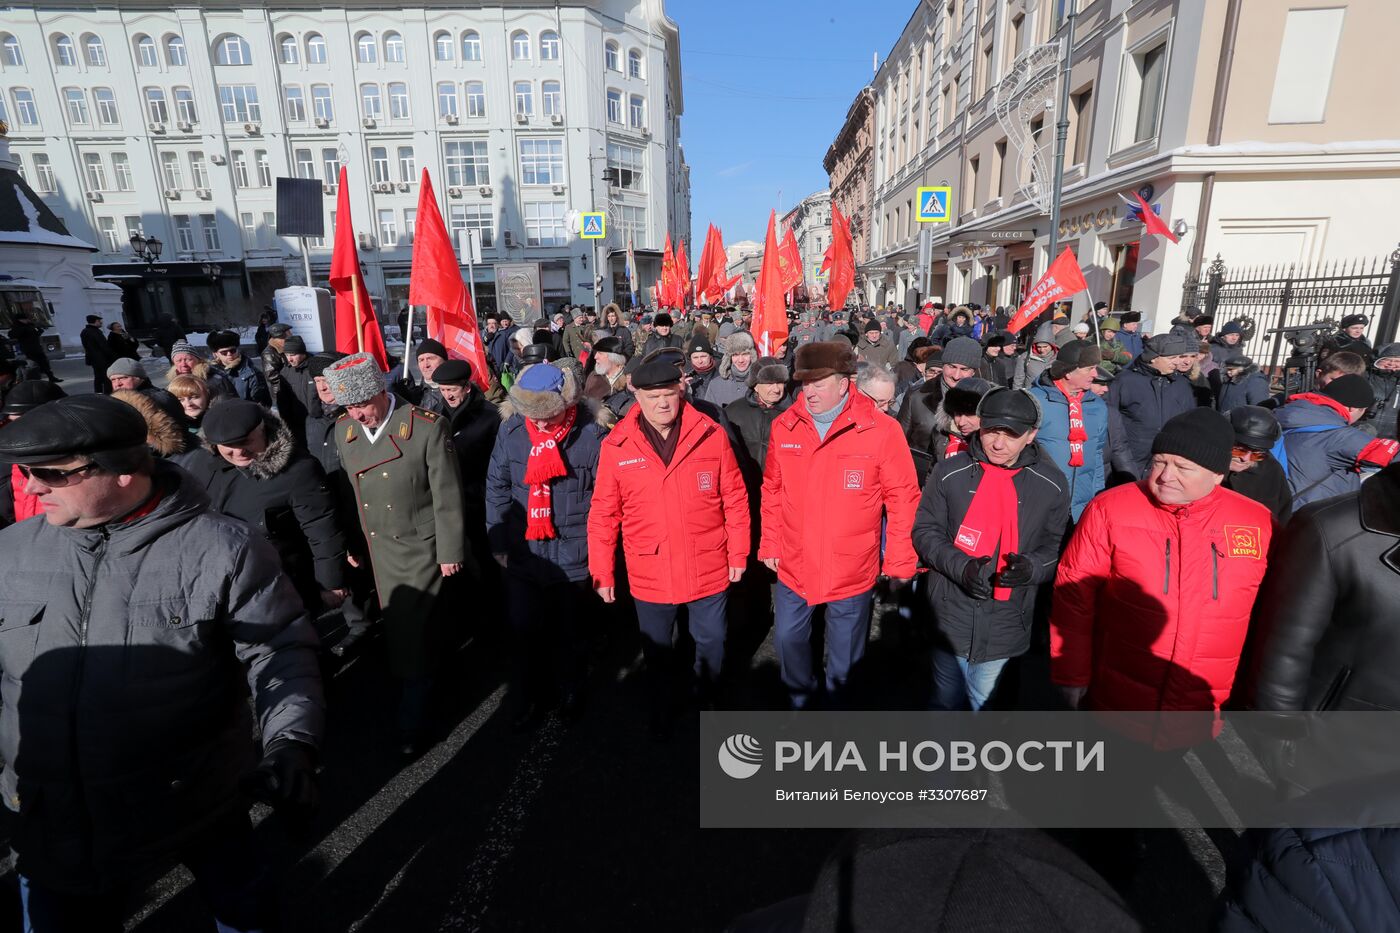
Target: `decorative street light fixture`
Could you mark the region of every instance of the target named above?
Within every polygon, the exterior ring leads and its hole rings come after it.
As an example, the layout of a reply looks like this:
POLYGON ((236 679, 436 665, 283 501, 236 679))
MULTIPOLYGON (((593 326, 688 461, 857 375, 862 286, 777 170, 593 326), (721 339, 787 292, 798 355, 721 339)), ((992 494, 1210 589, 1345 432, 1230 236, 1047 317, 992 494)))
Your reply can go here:
POLYGON ((158 261, 163 248, 163 242, 158 238, 153 236, 148 238, 139 232, 131 234, 130 241, 133 255, 151 265, 158 261))

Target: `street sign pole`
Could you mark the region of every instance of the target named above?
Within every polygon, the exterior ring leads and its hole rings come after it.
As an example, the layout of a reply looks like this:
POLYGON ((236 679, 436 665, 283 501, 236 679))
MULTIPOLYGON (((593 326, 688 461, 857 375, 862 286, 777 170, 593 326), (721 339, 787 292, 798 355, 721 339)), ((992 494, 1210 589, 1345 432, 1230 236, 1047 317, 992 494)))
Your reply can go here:
POLYGON ((1070 74, 1072 59, 1076 14, 1076 0, 1069 0, 1066 15, 1064 47, 1060 80, 1053 175, 1053 181, 1047 266, 1057 258, 1065 155, 1069 122, 1068 114, 1070 74))

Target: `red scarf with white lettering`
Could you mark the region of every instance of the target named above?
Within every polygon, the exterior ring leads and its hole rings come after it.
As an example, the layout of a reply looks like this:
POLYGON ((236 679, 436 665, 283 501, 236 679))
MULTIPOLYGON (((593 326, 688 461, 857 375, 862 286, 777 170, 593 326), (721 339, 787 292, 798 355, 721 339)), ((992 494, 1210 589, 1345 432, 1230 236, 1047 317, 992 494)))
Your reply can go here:
POLYGON ((945 459, 950 458, 956 454, 967 449, 968 446, 964 438, 959 435, 950 433, 948 436, 948 443, 944 453, 945 459))
POLYGON ((553 479, 568 475, 561 453, 562 443, 575 423, 577 408, 572 406, 559 426, 550 431, 539 430, 528 417, 525 422, 531 445, 527 460, 524 480, 529 487, 527 514, 526 540, 545 540, 555 538, 557 533, 552 518, 552 493, 550 484, 553 479))
MULTIPOLYGON (((1019 550, 1018 499, 1013 480, 1019 469, 1005 469, 986 463, 982 463, 982 476, 967 512, 954 539, 955 546, 971 557, 996 556, 994 572, 998 573, 1005 569, 1005 555, 1019 550)), ((1010 587, 995 587, 994 598, 998 600, 1009 600, 1012 592, 1010 587)))
POLYGON ((1069 410, 1068 438, 1070 453, 1068 465, 1072 467, 1084 466, 1084 446, 1087 436, 1082 409, 1082 392, 1071 396, 1063 380, 1053 382, 1055 386, 1065 396, 1069 410))

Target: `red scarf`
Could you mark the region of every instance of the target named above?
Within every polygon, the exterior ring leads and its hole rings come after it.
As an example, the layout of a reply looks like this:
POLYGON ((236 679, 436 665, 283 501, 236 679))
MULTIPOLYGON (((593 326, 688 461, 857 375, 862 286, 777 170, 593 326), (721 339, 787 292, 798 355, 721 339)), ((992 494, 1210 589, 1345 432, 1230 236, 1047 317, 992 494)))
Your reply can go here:
POLYGON ((1082 391, 1077 395, 1071 395, 1062 379, 1054 382, 1055 387, 1065 396, 1069 408, 1068 421, 1069 419, 1068 436, 1070 455, 1068 465, 1072 467, 1084 466, 1084 443, 1087 439, 1087 433, 1084 423, 1082 409, 1082 391))
POLYGON ((552 494, 550 481, 568 474, 561 453, 561 445, 576 421, 576 407, 571 407, 561 424, 549 432, 538 429, 533 421, 527 418, 525 422, 531 445, 527 460, 524 480, 529 487, 526 540, 552 540, 557 534, 552 517, 552 494))
MULTIPOLYGON (((954 540, 955 546, 971 557, 996 556, 994 571, 998 573, 1005 568, 1005 554, 1017 552, 1019 544, 1018 501, 1013 479, 1020 469, 1005 469, 983 463, 982 476, 972 501, 954 540)), ((1012 590, 1008 587, 995 587, 994 598, 998 600, 1009 600, 1012 590)))
POLYGON ((964 438, 958 435, 949 433, 948 438, 948 443, 944 453, 945 459, 950 458, 956 454, 967 449, 967 444, 964 438))

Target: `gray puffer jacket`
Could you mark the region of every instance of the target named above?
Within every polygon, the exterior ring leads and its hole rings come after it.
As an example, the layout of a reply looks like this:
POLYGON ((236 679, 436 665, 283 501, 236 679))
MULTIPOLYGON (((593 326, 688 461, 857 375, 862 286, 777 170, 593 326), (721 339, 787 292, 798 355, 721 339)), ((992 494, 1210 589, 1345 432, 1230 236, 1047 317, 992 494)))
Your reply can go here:
POLYGON ((0 783, 6 807, 18 813, 12 841, 20 872, 46 887, 72 894, 107 892, 124 886, 176 854, 184 844, 239 804, 237 781, 256 761, 247 690, 253 693, 264 744, 285 738, 317 746, 323 731, 324 705, 314 632, 271 546, 242 523, 211 513, 208 499, 178 467, 158 462, 155 475, 160 498, 151 511, 128 522, 89 529, 58 528, 39 518, 0 530, 0 749, 6 765, 0 783))

